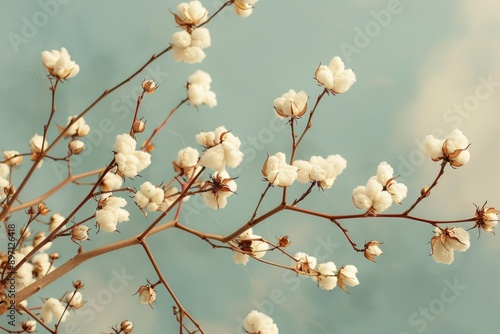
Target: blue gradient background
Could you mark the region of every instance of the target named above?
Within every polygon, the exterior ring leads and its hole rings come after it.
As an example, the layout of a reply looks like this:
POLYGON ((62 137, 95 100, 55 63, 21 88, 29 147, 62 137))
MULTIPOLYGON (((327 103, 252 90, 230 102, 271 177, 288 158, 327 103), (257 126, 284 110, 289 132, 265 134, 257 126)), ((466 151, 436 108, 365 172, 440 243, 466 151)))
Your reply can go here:
MULTIPOLYGON (((331 190, 314 192, 300 206, 334 214, 358 213, 351 203, 351 191, 375 173, 378 162, 388 161, 410 189, 402 207, 392 207, 388 212, 402 212, 418 195, 421 188, 431 183, 440 166, 422 157, 417 145, 425 135, 440 130, 444 136, 458 126, 471 140, 472 162, 457 170, 448 169, 433 194, 414 211, 415 216, 439 219, 458 219, 473 216, 475 203, 500 207, 498 196, 499 175, 498 84, 491 86, 487 98, 473 100, 482 79, 500 82, 500 4, 493 1, 401 1, 385 25, 378 24, 375 15, 399 2, 389 1, 261 1, 250 18, 237 17, 230 7, 208 25, 213 41, 202 64, 176 63, 168 53, 123 88, 109 96, 85 118, 95 131, 87 140, 88 156, 74 163, 75 173, 104 166, 110 159, 115 135, 126 132, 134 109, 126 105, 136 98, 140 82, 155 72, 161 84, 157 92, 144 100, 141 111, 151 129, 162 121, 170 109, 185 97, 185 81, 198 68, 211 74, 219 105, 215 109, 182 107, 157 139, 152 165, 139 180, 126 181, 132 187, 146 180, 158 184, 172 176, 171 162, 180 148, 196 145, 194 134, 224 125, 243 141, 246 159, 238 170, 238 196, 231 196, 227 209, 216 211, 206 208, 198 197, 187 202, 180 220, 190 227, 212 233, 228 234, 248 220, 265 185, 260 171, 267 154, 290 151, 290 131, 274 119, 273 100, 289 89, 307 91, 311 107, 321 90, 313 78, 315 68, 338 54, 355 71, 358 81, 348 93, 324 99, 297 158, 306 159, 311 155, 341 154, 349 165, 331 190), (459 115, 456 106, 479 101, 459 115), (360 44, 359 31, 369 30, 368 40, 360 44), (355 53, 345 52, 348 44, 358 49, 355 53)), ((452 266, 436 264, 429 255, 433 228, 417 222, 381 219, 344 222, 359 246, 372 238, 383 242, 384 255, 373 264, 354 252, 335 225, 316 218, 284 212, 257 226, 253 232, 271 240, 286 233, 292 241, 289 252, 303 251, 340 265, 351 264, 358 266, 360 285, 350 289, 350 296, 339 289, 327 293, 308 279, 302 280, 273 267, 252 261, 246 266, 234 265, 231 252, 214 249, 192 236, 175 230, 148 238, 164 274, 189 312, 202 324, 207 333, 240 333, 240 320, 251 310, 260 308, 274 319, 282 333, 497 333, 497 315, 500 303, 500 247, 496 236, 471 230, 471 248, 465 253, 458 253, 452 266), (451 298, 446 282, 456 282, 465 287, 451 302, 442 302, 442 293, 451 298), (420 312, 430 308, 427 318, 420 312)), ((9 39, 14 33, 22 37, 25 20, 43 19, 43 5, 49 0, 0 3, 0 98, 2 102, 2 149, 27 150, 27 141, 42 130, 50 109, 50 94, 39 52, 66 47, 82 71, 58 89, 56 124, 65 124, 67 117, 81 112, 101 93, 130 75, 154 53, 164 49, 177 29, 170 13, 178 3, 170 1, 67 1, 16 48, 9 39)), ((77 278, 85 283, 86 308, 60 326, 61 333, 103 333, 126 318, 134 322, 136 333, 177 333, 179 328, 172 315, 172 300, 160 285, 154 310, 139 304, 134 294, 141 284, 157 279, 142 250, 137 247, 110 254, 84 264, 40 293, 40 297, 60 297, 77 278), (115 273, 124 271, 127 275, 118 285, 115 273)), ((91 242, 83 243, 86 250, 136 234, 154 219, 155 213, 145 218, 129 199, 132 220, 119 226, 121 234, 91 233, 91 242)), ((65 176, 65 171, 47 160, 21 198, 26 201, 46 191, 65 176)), ((73 185, 46 202, 52 211, 66 215, 87 192, 73 185)), ((66 260, 74 255, 78 247, 66 239, 53 247, 66 260)), ((275 188, 261 208, 270 209, 280 200, 281 192, 275 188)), ((211 14, 223 1, 203 1, 211 14)), ((270 253, 265 258, 288 264, 288 260, 270 253)), ((306 187, 297 183, 289 193, 299 195, 306 187)), ((96 207, 88 206, 76 219, 89 216, 96 207)), ((13 174, 18 181, 25 168, 13 174)), ((25 218, 19 215, 16 222, 23 224, 25 218)), ((35 297, 29 306, 38 305, 35 297)))

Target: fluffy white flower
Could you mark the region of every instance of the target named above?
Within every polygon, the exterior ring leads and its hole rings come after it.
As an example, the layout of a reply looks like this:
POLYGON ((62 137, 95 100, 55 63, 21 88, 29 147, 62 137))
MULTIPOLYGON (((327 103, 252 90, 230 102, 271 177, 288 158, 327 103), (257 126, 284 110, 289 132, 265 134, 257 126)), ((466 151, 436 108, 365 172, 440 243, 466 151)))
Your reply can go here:
POLYGON ((470 153, 468 149, 470 143, 463 133, 460 130, 456 129, 450 133, 446 139, 438 139, 431 135, 427 135, 424 139, 421 147, 424 153, 434 161, 438 161, 444 159, 449 162, 454 167, 460 167, 467 163, 470 159, 470 153))
POLYGON ((188 84, 187 86, 189 102, 193 105, 196 106, 204 104, 212 108, 217 105, 216 94, 210 90, 210 85, 212 80, 209 74, 203 71, 198 70, 188 78, 188 84))
POLYGON ((113 147, 115 152, 117 153, 121 153, 125 154, 134 152, 136 148, 136 140, 129 135, 128 133, 123 133, 125 134, 120 134, 116 136, 116 140, 114 145, 113 147))
MULTIPOLYGON (((65 219, 65 217, 64 217, 58 213, 56 213, 52 215, 50 219, 50 224, 49 229, 50 233, 54 231, 65 219)), ((63 226, 62 229, 64 229, 67 227, 63 226)))
POLYGON ((218 171, 225 170, 226 167, 236 168, 241 162, 243 158, 243 154, 240 149, 241 141, 223 126, 217 128, 214 132, 202 132, 196 135, 196 140, 199 144, 204 145, 206 149, 200 160, 201 165, 218 171))
POLYGON ((48 298, 44 303, 41 308, 40 312, 40 316, 45 323, 50 323, 55 317, 55 322, 62 321, 60 322, 65 322, 69 312, 65 312, 65 308, 62 303, 58 300, 54 298, 48 298))
POLYGON ((450 264, 454 261, 454 251, 456 250, 462 252, 467 250, 470 246, 470 236, 468 232, 462 228, 458 228, 453 226, 454 227, 442 229, 435 227, 435 236, 431 240, 432 257, 437 263, 450 264))
POLYGON ((320 287, 326 290, 332 290, 336 287, 337 283, 336 270, 337 270, 336 265, 332 262, 323 263, 319 264, 316 270, 318 271, 319 275, 310 277, 315 281, 317 281, 320 287))
POLYGON ((382 186, 385 191, 389 192, 392 198, 394 203, 400 203, 407 195, 407 186, 401 183, 398 183, 393 175, 394 171, 393 169, 387 162, 383 161, 378 165, 377 170, 377 175, 372 178, 377 180, 382 186))
POLYGON ((181 173, 181 175, 185 175, 190 178, 192 175, 197 173, 201 167, 197 167, 199 158, 199 151, 191 147, 187 147, 182 149, 178 152, 177 159, 173 162, 174 170, 181 173))
POLYGON ((281 118, 290 117, 300 117, 306 112, 307 108, 307 102, 308 98, 307 94, 303 91, 298 92, 298 94, 295 90, 291 89, 285 93, 279 98, 275 99, 273 105, 276 112, 277 117, 281 118))
POLYGON ((298 167, 290 165, 286 162, 286 156, 283 152, 278 152, 273 156, 268 156, 266 160, 262 169, 262 173, 268 182, 275 186, 283 187, 290 186, 296 180, 298 176, 297 171, 298 167))
POLYGON ((310 271, 315 269, 317 263, 317 259, 313 256, 309 256, 309 255, 303 252, 299 252, 294 255, 294 260, 292 260, 292 265, 300 272, 306 273, 310 273, 312 272, 310 271))
POLYGON ((177 7, 177 13, 174 15, 176 22, 181 28, 186 29, 203 23, 207 21, 208 17, 208 9, 204 8, 200 1, 195 0, 188 3, 180 3, 177 7))
POLYGON ((51 262, 47 253, 39 253, 33 257, 31 261, 34 266, 34 272, 37 278, 38 279, 39 279, 45 276, 57 268, 51 263, 51 262))
POLYGON ((279 332, 277 325, 274 323, 273 319, 263 313, 253 310, 248 314, 244 320, 243 324, 243 328, 247 334, 278 334, 279 332))
POLYGON ((36 328, 37 322, 34 320, 26 320, 28 321, 24 321, 21 323, 21 327, 23 331, 26 331, 26 333, 32 333, 36 332, 36 328))
POLYGON ((211 40, 210 33, 208 29, 204 27, 200 27, 200 28, 193 29, 191 33, 191 46, 194 47, 198 47, 202 49, 208 48, 211 44, 211 40))
POLYGON ((150 157, 152 156, 148 153, 143 151, 135 151, 136 145, 136 141, 128 134, 120 134, 122 135, 117 135, 115 145, 114 143, 115 156, 115 160, 118 166, 118 170, 122 172, 124 176, 129 177, 135 177, 141 171, 149 166, 151 162, 150 157))
POLYGON ((338 155, 329 155, 326 159, 318 156, 312 156, 309 161, 297 160, 293 161, 293 166, 298 167, 298 176, 297 180, 302 183, 313 182, 318 182, 321 188, 328 189, 332 187, 338 175, 340 175, 346 167, 347 163, 344 158, 337 154, 338 155))
POLYGON ((380 248, 381 243, 377 241, 373 240, 368 242, 365 244, 364 257, 373 262, 375 262, 375 257, 383 254, 382 250, 380 248))
POLYGON ((9 166, 5 163, 0 163, 0 200, 2 200, 7 196, 5 192, 5 188, 9 186, 10 184, 7 178, 10 172, 10 170, 9 166))
POLYGON ((47 140, 43 141, 43 136, 36 134, 31 138, 31 139, 29 142, 30 149, 32 153, 38 153, 42 152, 42 146, 43 144, 43 149, 46 150, 48 146, 48 144, 47 140))
POLYGON ((206 181, 202 188, 203 192, 201 192, 202 197, 207 205, 211 208, 216 210, 224 208, 227 204, 227 198, 231 195, 237 191, 237 185, 233 178, 230 178, 229 174, 224 170, 218 172, 214 172, 212 176, 210 181, 206 181))
POLYGON ((41 54, 42 63, 50 74, 61 79, 67 79, 76 76, 79 72, 80 68, 71 58, 66 48, 62 47, 60 51, 56 50, 48 51, 43 51, 41 54))
MULTIPOLYGON (((82 137, 86 136, 89 132, 90 131, 90 127, 85 121, 82 116, 82 118, 80 118, 76 121, 64 131, 64 137, 68 137, 75 136, 82 137)), ((67 127, 69 124, 76 116, 69 116, 68 119, 66 126, 67 127)), ((65 128, 66 127, 59 127, 62 132, 65 128)))
MULTIPOLYGON (((27 261, 16 271, 16 290, 19 291, 31 284, 36 280, 33 277, 34 265, 27 261)), ((15 252, 14 256, 15 258, 15 263, 18 264, 24 258, 26 254, 19 252, 15 252)), ((33 248, 31 247, 24 247, 23 250, 24 252, 28 251, 33 248)))
POLYGON ((23 161, 23 157, 24 156, 20 155, 20 152, 13 150, 9 150, 7 151, 3 151, 4 156, 6 160, 5 164, 9 166, 17 166, 23 161))
MULTIPOLYGON (((170 187, 164 190, 164 198, 159 208, 162 211, 166 211, 173 203, 179 196, 179 190, 175 187, 170 187)), ((182 201, 187 201, 190 197, 191 196, 187 196, 182 199, 182 201)))
POLYGON ((347 265, 340 268, 337 275, 338 276, 338 280, 337 282, 340 288, 347 292, 345 285, 352 286, 356 286, 360 284, 359 280, 357 279, 356 275, 358 272, 357 268, 353 265, 347 265))
POLYGON ((206 56, 203 50, 211 45, 211 38, 208 28, 203 27, 193 29, 190 33, 184 30, 175 32, 172 37, 172 48, 174 59, 179 62, 180 61, 190 64, 197 63, 201 63, 206 56))
POLYGON ((316 70, 315 74, 315 78, 318 82, 320 84, 324 86, 324 88, 336 94, 340 94, 345 92, 350 89, 352 85, 356 82, 356 77, 352 69, 346 69, 345 66, 340 57, 336 56, 331 61, 328 66, 320 65, 316 70))
POLYGON ((82 306, 83 302, 83 297, 81 292, 77 291, 73 291, 69 293, 68 293, 65 298, 66 302, 67 303, 71 306, 78 308, 82 306))
POLYGON ((234 6, 235 12, 236 14, 242 17, 247 17, 253 13, 253 5, 259 0, 235 0, 234 2, 234 6))
POLYGON ((384 211, 390 207, 393 201, 391 194, 388 192, 383 190, 383 186, 374 178, 370 178, 366 185, 367 186, 359 186, 354 189, 352 199, 355 206, 360 209, 364 209, 376 214, 380 213, 384 211))
POLYGON ((106 173, 102 179, 100 186, 100 190, 104 192, 107 192, 112 191, 118 189, 122 186, 123 182, 123 178, 119 175, 117 173, 117 168, 115 167, 106 173))
POLYGON ((116 231, 116 227, 118 223, 129 220, 129 212, 123 208, 127 203, 125 199, 120 197, 110 196, 102 200, 101 198, 102 208, 96 211, 96 221, 101 229, 107 232, 112 232, 116 231))
POLYGON ((83 141, 77 140, 71 140, 68 145, 68 148, 71 153, 76 155, 80 154, 84 151, 85 147, 85 143, 83 141))
POLYGON ((135 200, 137 204, 140 208, 145 208, 149 211, 156 211, 162 203, 164 199, 164 191, 160 188, 155 186, 148 181, 142 184, 139 191, 136 192, 135 196, 135 200))
POLYGON ((246 265, 248 262, 250 257, 249 257, 248 253, 255 257, 256 258, 262 258, 269 249, 269 244, 261 240, 262 236, 253 234, 252 227, 241 234, 240 235, 238 240, 240 249, 247 252, 247 254, 239 252, 234 252, 233 259, 236 264, 241 264, 246 265))

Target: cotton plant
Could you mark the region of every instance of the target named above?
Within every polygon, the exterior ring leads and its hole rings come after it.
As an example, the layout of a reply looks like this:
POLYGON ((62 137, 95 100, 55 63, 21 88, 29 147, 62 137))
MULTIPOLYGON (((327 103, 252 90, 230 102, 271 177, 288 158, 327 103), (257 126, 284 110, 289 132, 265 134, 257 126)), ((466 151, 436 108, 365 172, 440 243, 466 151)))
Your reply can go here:
MULTIPOLYGON (((108 194, 100 198, 99 204, 99 208, 95 214, 96 222, 100 229, 106 232, 113 232, 117 230, 117 224, 123 222, 128 221, 130 214, 127 210, 123 209, 127 204, 126 200, 124 198, 108 194)), ((146 193, 147 188, 143 187, 146 193)))
POLYGON ((210 85, 212 81, 211 75, 204 71, 198 70, 188 78, 188 82, 187 87, 189 102, 194 106, 198 106, 204 104, 211 108, 215 107, 217 105, 216 94, 210 90, 210 85))
MULTIPOLYGON (((261 155, 263 183, 254 182, 264 189, 251 212, 226 213, 239 193, 247 190, 237 184, 239 177, 247 177, 244 144, 228 124, 216 127, 213 131, 203 130, 206 124, 191 115, 187 116, 191 125, 199 131, 189 144, 181 145, 162 131, 173 123, 186 105, 195 106, 187 113, 210 107, 215 118, 230 122, 219 115, 217 95, 211 90, 212 75, 197 69, 178 88, 186 88, 186 93, 157 124, 148 119, 142 108, 144 101, 160 97, 156 93, 162 89, 154 79, 146 78, 137 84, 141 89, 127 127, 112 134, 111 144, 93 148, 100 153, 85 149, 85 141, 94 127, 88 114, 115 90, 133 80, 145 68, 166 53, 171 52, 175 60, 190 64, 202 62, 207 56, 204 50, 213 44, 207 27, 224 8, 231 6, 238 16, 249 17, 256 8, 257 0, 230 0, 211 15, 201 1, 182 2, 172 12, 172 26, 178 28, 165 49, 152 57, 139 70, 105 92, 83 112, 63 115, 54 107, 43 129, 30 138, 20 138, 23 148, 5 150, 0 165, 0 218, 4 223, 9 241, 17 246, 0 254, 1 282, 4 286, 15 280, 16 297, 8 301, 27 319, 18 322, 19 332, 33 333, 43 328, 55 333, 58 327, 87 303, 81 281, 74 282, 72 290, 61 293, 57 297, 45 295, 44 288, 59 279, 78 273, 78 265, 95 257, 133 246, 145 253, 146 261, 137 264, 136 274, 148 283, 139 286, 133 298, 153 311, 173 302, 174 318, 180 325, 180 333, 195 332, 205 333, 203 325, 197 322, 169 284, 167 270, 173 275, 181 275, 183 270, 163 266, 155 260, 163 255, 151 250, 149 237, 161 233, 167 234, 174 229, 207 243, 218 252, 230 252, 236 265, 244 265, 251 271, 254 262, 292 272, 326 291, 341 289, 352 294, 360 293, 351 287, 359 285, 358 273, 380 259, 384 242, 361 237, 351 234, 346 227, 353 219, 362 220, 397 219, 418 220, 432 227, 435 235, 430 240, 432 261, 448 265, 455 262, 455 252, 464 252, 471 247, 471 228, 494 234, 500 212, 486 203, 476 206, 472 218, 443 221, 411 215, 413 209, 429 198, 448 165, 454 169, 463 168, 470 160, 470 140, 457 128, 445 138, 425 136, 421 148, 430 161, 441 163, 437 178, 420 190, 420 195, 408 205, 408 197, 417 192, 404 185, 387 161, 380 162, 374 175, 348 194, 338 194, 362 211, 354 214, 344 213, 337 207, 324 211, 316 211, 310 208, 313 186, 320 192, 335 192, 338 182, 348 182, 339 176, 349 173, 346 160, 340 154, 314 155, 303 153, 303 140, 313 126, 316 115, 324 111, 322 102, 327 96, 349 94, 357 79, 354 70, 339 57, 335 55, 327 65, 319 65, 311 74, 318 86, 318 96, 313 99, 304 91, 289 89, 273 100, 267 101, 269 115, 273 114, 289 128, 288 141, 278 152, 266 152, 261 155), (344 238, 365 263, 341 265, 341 252, 334 259, 322 260, 299 250, 304 242, 302 235, 268 236, 262 228, 273 215, 277 217, 285 211, 324 220, 339 230, 339 238, 344 238), (43 164, 65 164, 67 173, 61 182, 32 196, 26 188, 34 174, 44 173, 43 164), (198 200, 198 210, 216 217, 224 228, 223 235, 202 219, 188 227, 183 215, 190 199, 198 200), (64 194, 68 183, 81 188, 80 193, 67 197, 69 204, 59 205, 53 194, 64 194), (77 174, 74 167, 77 154, 85 158, 85 163, 99 166, 77 174), (128 220, 136 232, 120 231, 119 224, 128 220), (393 206, 393 211, 404 207, 400 213, 386 213, 393 206), (273 192, 279 200, 273 205, 273 192), (457 225, 471 224, 468 229, 457 225)), ((53 107, 56 103, 56 91, 71 88, 71 82, 81 69, 63 46, 60 50, 42 51, 41 60, 48 77, 53 107)), ((254 310, 247 315, 240 326, 247 334, 276 334, 279 330, 271 316, 254 310)), ((111 327, 114 334, 133 332, 138 325, 126 319, 111 327)), ((6 303, 0 305, 0 314, 8 311, 6 303)), ((370 285, 368 273, 362 282, 370 285)), ((176 255, 184 256, 180 248, 176 255)))
POLYGON ((115 160, 117 164, 118 170, 120 172, 126 177, 132 178, 137 176, 139 172, 140 172, 146 168, 151 164, 151 155, 147 152, 136 150, 137 141, 127 133, 116 135, 116 141, 113 147, 115 152, 115 160))
POLYGON ((244 155, 240 148, 241 146, 241 142, 239 138, 235 136, 224 126, 220 126, 213 131, 207 132, 201 132, 196 135, 196 141, 205 148, 200 160, 201 166, 212 169, 218 172, 225 170, 227 167, 232 168, 236 168, 242 162, 244 155))
POLYGON ((269 244, 264 241, 260 235, 253 234, 253 229, 251 228, 241 234, 237 240, 238 248, 242 251, 235 252, 233 256, 234 263, 239 264, 246 265, 249 261, 251 256, 258 259, 263 257, 269 249, 269 244))
POLYGON ((323 189, 330 189, 339 175, 343 172, 347 165, 347 161, 340 155, 336 154, 337 155, 329 155, 326 159, 319 156, 314 156, 310 157, 309 161, 301 160, 295 160, 293 164, 297 169, 297 180, 301 183, 306 183, 313 182, 323 189))
POLYGON ((209 30, 204 27, 197 27, 208 21, 208 10, 202 5, 200 1, 191 1, 188 3, 182 3, 177 6, 177 12, 173 13, 176 23, 180 26, 181 30, 174 33, 172 37, 172 48, 175 61, 182 61, 189 64, 197 63, 201 63, 206 56, 203 50, 211 45, 211 39, 209 30))
POLYGON ((352 197, 353 203, 357 208, 367 210, 367 213, 372 214, 379 214, 386 210, 394 203, 400 204, 403 199, 407 196, 407 189, 406 185, 397 182, 395 177, 393 175, 393 168, 385 161, 380 163, 377 169, 377 174, 369 179, 366 186, 359 186, 354 189, 352 197))

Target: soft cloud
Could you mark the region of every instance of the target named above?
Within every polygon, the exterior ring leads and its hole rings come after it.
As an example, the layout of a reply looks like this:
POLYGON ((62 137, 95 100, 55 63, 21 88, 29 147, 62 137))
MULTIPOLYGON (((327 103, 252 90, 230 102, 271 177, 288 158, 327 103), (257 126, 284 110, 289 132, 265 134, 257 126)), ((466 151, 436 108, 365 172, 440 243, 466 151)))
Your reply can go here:
MULTIPOLYGON (((447 42, 442 42, 429 52, 418 71, 418 80, 415 98, 402 113, 406 136, 420 140, 426 135, 434 131, 441 132, 443 138, 455 128, 461 129, 471 141, 471 164, 456 171, 449 171, 450 184, 440 184, 440 195, 451 204, 458 196, 463 196, 463 200, 480 204, 489 198, 491 205, 500 205, 492 202, 496 197, 495 190, 491 185, 500 183, 496 165, 500 150, 500 136, 497 127, 500 109, 500 39, 498 33, 500 29, 500 3, 487 0, 478 1, 463 1, 458 8, 456 23, 461 25, 460 34, 454 35, 447 42)), ((435 174, 435 168, 430 168, 430 164, 427 160, 420 168, 435 174)), ((465 207, 473 214, 473 207, 471 203, 471 207, 465 207)), ((425 173, 426 181, 430 174, 425 173)))

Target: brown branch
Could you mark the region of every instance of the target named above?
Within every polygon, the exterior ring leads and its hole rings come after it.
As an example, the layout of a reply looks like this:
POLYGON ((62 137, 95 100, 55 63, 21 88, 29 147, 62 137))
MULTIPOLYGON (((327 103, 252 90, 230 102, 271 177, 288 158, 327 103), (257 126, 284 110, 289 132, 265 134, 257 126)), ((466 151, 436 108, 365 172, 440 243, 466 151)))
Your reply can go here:
MULTIPOLYGON (((50 273, 31 284, 20 291, 16 295, 16 304, 19 305, 19 303, 36 293, 74 269, 84 262, 101 255, 109 253, 124 248, 140 244, 140 241, 137 235, 117 242, 88 251, 79 253, 74 257, 50 273)), ((151 230, 149 235, 153 235, 169 228, 174 227, 176 221, 171 221, 151 230)), ((0 315, 7 311, 2 308, 0 310, 0 315)))
POLYGON ((16 212, 30 207, 38 204, 54 194, 62 188, 68 184, 78 180, 84 178, 97 174, 102 173, 105 168, 100 168, 95 170, 87 172, 82 173, 77 175, 70 175, 60 183, 56 186, 47 192, 34 199, 11 208, 10 213, 16 212))
POLYGON ((348 233, 348 230, 345 228, 338 222, 334 219, 331 219, 331 221, 339 227, 339 228, 343 233, 348 241, 351 245, 354 250, 358 252, 363 252, 364 250, 365 249, 358 248, 356 243, 352 240, 348 233))

